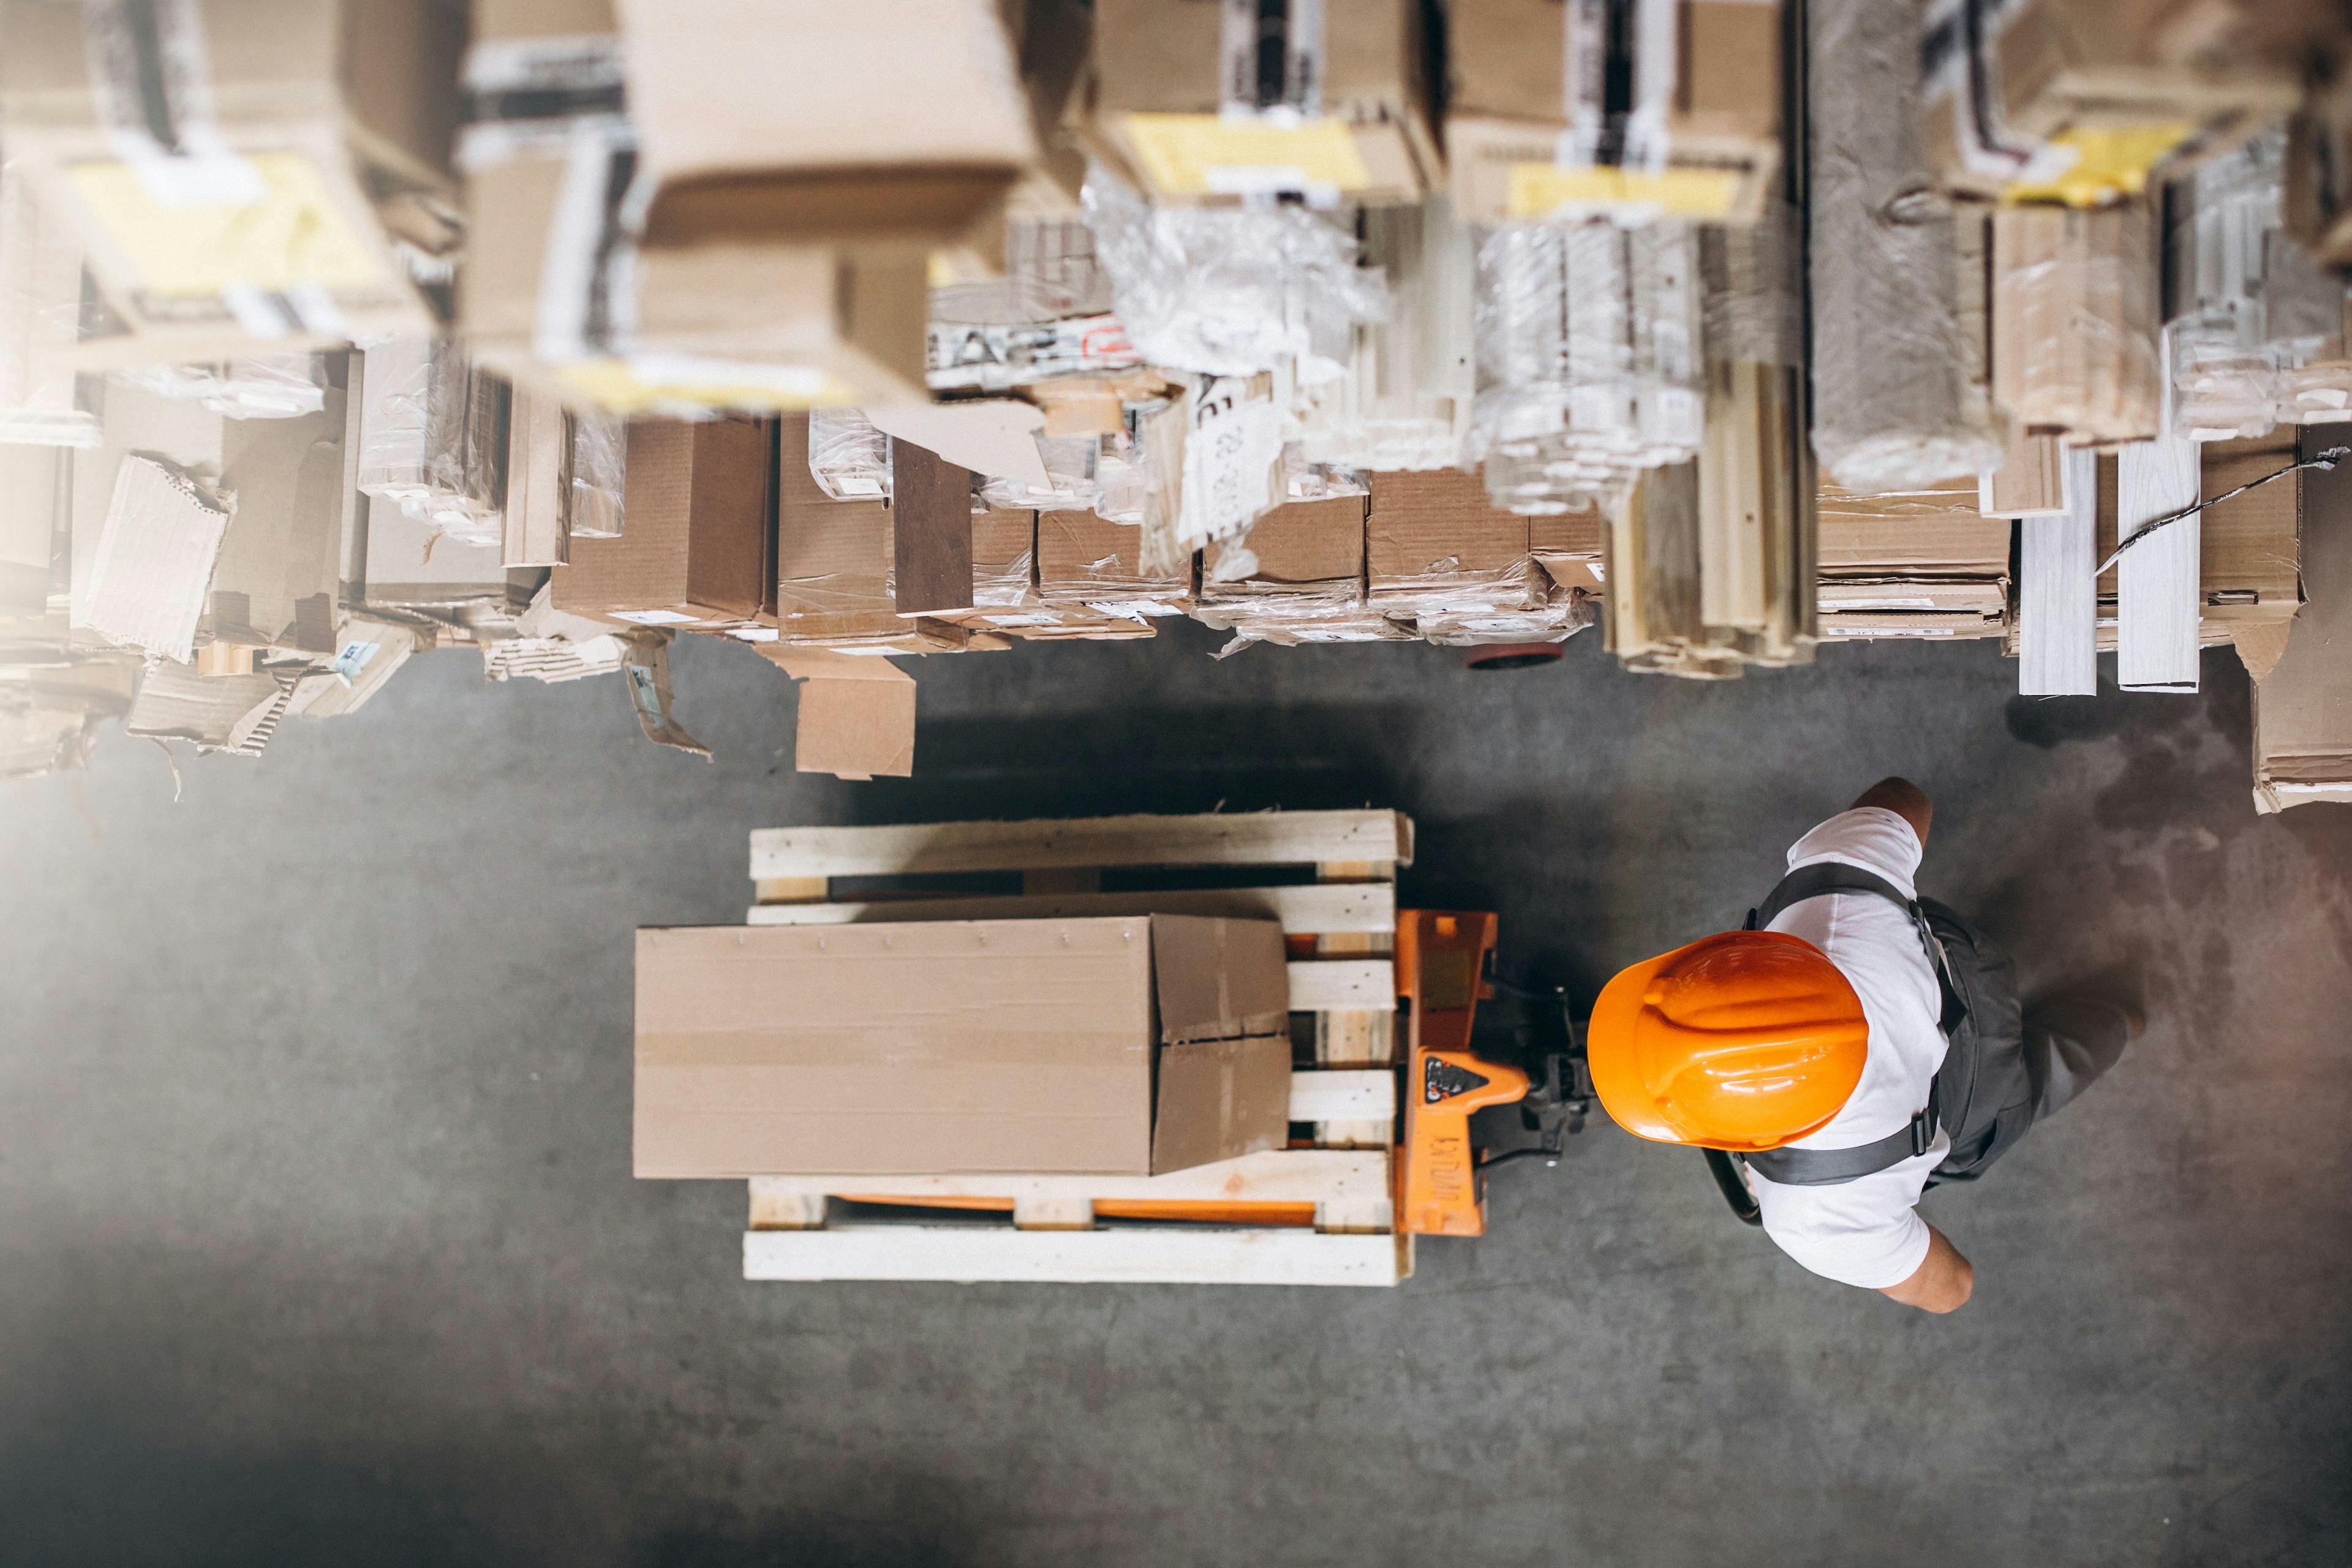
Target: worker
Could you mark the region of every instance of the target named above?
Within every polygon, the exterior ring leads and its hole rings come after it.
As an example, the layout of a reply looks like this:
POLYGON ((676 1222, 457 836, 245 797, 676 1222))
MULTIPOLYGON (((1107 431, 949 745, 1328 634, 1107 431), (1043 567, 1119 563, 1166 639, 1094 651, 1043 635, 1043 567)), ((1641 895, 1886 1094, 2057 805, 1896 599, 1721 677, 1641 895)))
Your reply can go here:
POLYGON ((1974 1268, 1949 1239, 1914 1212, 1927 1185, 1976 1180, 2029 1129, 2070 1101, 2117 1060, 2143 1021, 2130 1002, 2083 994, 2021 1009, 2009 960, 1983 934, 1913 889, 1931 826, 1932 804, 1915 784, 1890 777, 1803 837, 1788 851, 1788 873, 1739 931, 1715 935, 1622 971, 1603 989, 1589 1025, 1591 1079, 1603 1106, 1623 1128, 1649 1140, 1727 1151, 1744 1164, 1764 1230, 1806 1269, 1933 1312, 1949 1312, 1970 1297, 1974 1268))

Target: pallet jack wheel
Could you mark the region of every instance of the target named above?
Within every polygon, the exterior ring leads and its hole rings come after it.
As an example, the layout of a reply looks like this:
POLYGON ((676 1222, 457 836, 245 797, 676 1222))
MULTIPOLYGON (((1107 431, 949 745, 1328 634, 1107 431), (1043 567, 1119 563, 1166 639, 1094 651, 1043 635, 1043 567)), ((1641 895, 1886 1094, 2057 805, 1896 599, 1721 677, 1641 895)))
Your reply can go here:
POLYGON ((1465 656, 1465 667, 1473 670, 1494 671, 1528 668, 1558 661, 1563 657, 1561 646, 1556 642, 1509 645, 1494 645, 1474 648, 1465 656))

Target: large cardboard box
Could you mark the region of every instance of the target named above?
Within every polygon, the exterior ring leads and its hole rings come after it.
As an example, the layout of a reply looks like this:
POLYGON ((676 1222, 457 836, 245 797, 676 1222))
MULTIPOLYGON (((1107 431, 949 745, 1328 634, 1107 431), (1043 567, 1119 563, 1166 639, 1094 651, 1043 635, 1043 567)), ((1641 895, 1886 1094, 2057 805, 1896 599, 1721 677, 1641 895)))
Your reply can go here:
POLYGON ((2159 431, 2162 395, 2158 361, 2160 271, 2155 224, 2147 202, 2128 202, 2088 212, 2048 204, 2003 207, 1993 217, 1992 384, 1995 399, 2028 434, 2053 434, 2072 444, 2102 444, 2153 438, 2159 431))
POLYGON ((1781 166, 1782 20, 1779 5, 1746 0, 1643 0, 1623 36, 1570 34, 1570 28, 1612 15, 1612 8, 1566 5, 1562 0, 1456 0, 1450 9, 1445 142, 1456 212, 1474 222, 1527 221, 1612 209, 1645 208, 1701 221, 1750 223, 1761 216, 1781 166), (1663 144, 1662 166, 1645 167, 1643 152, 1622 145, 1629 120, 1663 144), (1567 163, 1560 158, 1572 98, 1586 107, 1578 117, 1590 144, 1567 163), (1651 92, 1653 115, 1610 94, 1609 80, 1651 92), (1580 61, 1581 80, 1572 93, 1568 67, 1572 55, 1580 61))
POLYGON ((1178 573, 1148 572, 1141 564, 1141 530, 1139 526, 1112 522, 1089 510, 1057 510, 1040 513, 1036 526, 1039 596, 1049 605, 1089 605, 1105 614, 1128 619, 1183 614, 1197 600, 1194 564, 1190 560, 1178 573))
POLYGON ((1145 917, 640 931, 636 949, 635 1169, 637 1176, 738 1178, 764 1173, 1035 1173, 1154 1174, 1281 1146, 1287 1135, 1289 1053, 1285 945, 1274 921, 1149 915, 1145 917))
POLYGON ((2301 7, 2288 0, 2015 0, 1993 6, 1978 0, 1937 0, 1924 7, 1918 61, 1928 167, 1953 191, 1977 196, 2063 198, 2086 205, 2147 191, 2167 161, 2206 138, 2231 135, 2293 110, 2300 97, 2308 41, 2302 27, 2277 24, 2301 7))
POLYGON ((553 570, 552 604, 564 612, 651 626, 716 626, 755 619, 773 607, 775 424, 767 420, 728 418, 693 421, 640 420, 629 426, 625 485, 626 526, 620 537, 573 541, 571 562, 553 570))
POLYGON ((431 330, 432 317, 394 256, 394 237, 436 252, 454 244, 454 231, 432 216, 455 201, 449 153, 459 115, 458 67, 467 38, 464 13, 442 0, 163 0, 152 5, 59 5, 8 0, 0 20, 0 139, 36 178, 44 212, 79 235, 105 309, 74 353, 87 367, 226 357, 266 340, 273 350, 331 345, 354 337, 431 330))
POLYGON ((500 4, 469 60, 470 86, 499 114, 468 132, 468 254, 461 307, 466 332, 485 363, 607 407, 628 410, 688 404, 762 410, 924 401, 926 252, 991 226, 1006 195, 1036 160, 1029 111, 1003 23, 991 0, 919 0, 876 9, 814 0, 630 0, 619 6, 619 33, 597 37, 598 6, 565 0, 572 32, 525 6, 500 4), (624 199, 645 205, 625 220, 624 199))
MULTIPOLYGON (((2301 563, 2310 599, 2287 625, 2284 650, 2254 688, 2254 800, 2263 812, 2315 801, 2352 802, 2352 467, 2339 466, 2332 471, 2305 470, 2306 495, 2316 522, 2305 542, 2301 563)), ((2338 425, 2313 426, 2305 438, 2306 456, 2352 435, 2352 426, 2338 425)), ((2282 489, 2291 481, 2280 480, 2264 490, 2282 489)), ((2208 467, 2207 485, 2214 483, 2213 468, 2208 467)))
POLYGON ((1288 9, 1292 24, 1274 80, 1256 26, 1237 33, 1229 25, 1236 7, 1221 0, 1097 0, 1090 68, 1072 105, 1072 127, 1090 149, 1160 203, 1233 203, 1252 195, 1296 192, 1318 202, 1379 205, 1418 202, 1443 176, 1434 138, 1420 7, 1412 0, 1328 0, 1288 9), (1297 24, 1319 14, 1319 28, 1297 24))
POLYGON ((1497 613, 1535 609, 1547 602, 1550 584, 1533 557, 1531 519, 1494 507, 1479 475, 1456 468, 1374 474, 1370 477, 1367 529, 1368 601, 1389 615, 1497 613))
POLYGON ((1202 552, 1203 603, 1277 595, 1291 599, 1303 595, 1351 607, 1360 604, 1365 556, 1365 496, 1356 495, 1285 503, 1262 515, 1238 542, 1213 542, 1202 552), (1230 551, 1245 547, 1255 559, 1255 570, 1234 580, 1218 581, 1214 574, 1230 551))

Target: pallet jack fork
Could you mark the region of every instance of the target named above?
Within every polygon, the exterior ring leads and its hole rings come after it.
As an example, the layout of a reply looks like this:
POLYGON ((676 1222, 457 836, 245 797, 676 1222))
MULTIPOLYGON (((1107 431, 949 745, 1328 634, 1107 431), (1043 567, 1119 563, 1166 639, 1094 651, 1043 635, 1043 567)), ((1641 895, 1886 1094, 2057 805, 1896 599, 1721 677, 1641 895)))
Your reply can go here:
POLYGON ((1556 1164, 1566 1137, 1581 1128, 1593 1097, 1580 1034, 1562 992, 1535 993, 1503 984, 1492 973, 1498 917, 1487 911, 1399 910, 1394 952, 1398 992, 1407 1014, 1407 1052, 1404 1071, 1396 1215, 1397 1230, 1412 1235, 1477 1237, 1486 1233, 1485 1169, 1506 1161, 1538 1155, 1556 1164), (1476 1005, 1500 990, 1559 1008, 1565 1041, 1533 1062, 1539 1074, 1478 1056, 1470 1048, 1476 1005), (1482 1150, 1474 1144, 1471 1117, 1480 1110, 1518 1104, 1522 1127, 1537 1135, 1534 1142, 1482 1150))

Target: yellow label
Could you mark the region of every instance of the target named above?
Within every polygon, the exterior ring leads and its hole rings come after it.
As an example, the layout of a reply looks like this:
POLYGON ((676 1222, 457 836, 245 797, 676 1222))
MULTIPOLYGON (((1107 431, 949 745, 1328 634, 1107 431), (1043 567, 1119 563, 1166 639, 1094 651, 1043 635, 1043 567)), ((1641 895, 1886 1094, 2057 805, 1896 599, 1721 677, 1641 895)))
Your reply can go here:
POLYGON ((557 373, 569 384, 609 411, 631 415, 667 405, 690 405, 716 409, 790 413, 824 406, 856 406, 861 400, 855 390, 825 371, 804 367, 740 366, 740 380, 731 377, 722 362, 702 362, 690 366, 667 367, 656 363, 639 363, 618 358, 601 358, 562 364, 557 373))
POLYGON ((1567 208, 1617 209, 1642 208, 1671 216, 1705 220, 1727 218, 1736 206, 1742 176, 1732 171, 1685 168, 1648 172, 1602 166, 1571 167, 1533 162, 1511 163, 1507 174, 1507 214, 1514 221, 1542 221, 1567 208))
POLYGON ((2004 197, 2014 202, 2055 201, 2080 207, 2096 206, 2146 192, 2151 170, 2179 146, 2196 128, 2187 121, 2117 128, 2079 128, 2051 138, 2048 144, 2073 155, 2064 171, 2045 181, 2011 185, 2004 197))
POLYGON ((258 204, 165 206, 156 202, 131 165, 113 161, 79 163, 70 170, 71 182, 85 205, 137 273, 142 288, 160 296, 212 296, 238 287, 275 293, 310 285, 331 291, 383 289, 389 281, 376 252, 350 223, 312 161, 298 153, 267 153, 247 158, 267 193, 258 204))
POLYGON ((1133 113, 1125 117, 1126 128, 1148 178, 1158 192, 1174 195, 1236 195, 1284 190, 1348 192, 1367 188, 1371 178, 1347 125, 1324 117, 1290 126, 1197 114, 1133 113))

